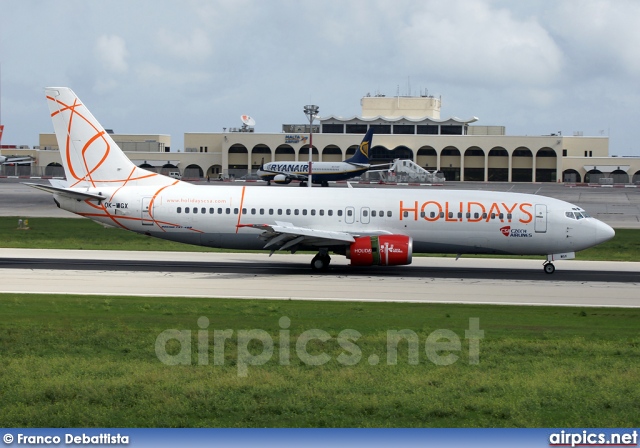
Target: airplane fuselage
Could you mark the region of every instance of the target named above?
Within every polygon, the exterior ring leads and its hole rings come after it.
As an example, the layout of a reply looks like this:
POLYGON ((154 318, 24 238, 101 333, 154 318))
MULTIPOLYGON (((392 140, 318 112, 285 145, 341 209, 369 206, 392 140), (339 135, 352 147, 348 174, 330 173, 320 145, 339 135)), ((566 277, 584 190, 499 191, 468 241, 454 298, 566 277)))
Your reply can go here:
MULTIPOLYGON (((361 166, 344 162, 312 162, 312 179, 313 183, 320 183, 324 182, 346 180, 362 174, 368 170, 369 166, 361 166)), ((273 180, 280 173, 285 175, 302 176, 307 176, 309 173, 309 162, 295 162, 287 161, 285 162, 272 162, 264 164, 263 169, 257 171, 258 176, 265 180, 273 180)))
POLYGON ((579 207, 560 200, 535 195, 481 191, 349 188, 349 195, 321 188, 280 190, 277 195, 269 187, 253 186, 197 186, 180 182, 169 187, 136 187, 106 188, 90 190, 108 198, 100 204, 58 197, 62 208, 99 221, 169 240, 212 247, 236 249, 262 249, 265 243, 259 237, 262 230, 238 226, 250 224, 272 223, 278 221, 320 230, 346 232, 356 235, 406 235, 413 238, 413 252, 418 253, 461 253, 532 254, 542 255, 579 251, 611 238, 611 228, 591 217, 576 219, 579 207))

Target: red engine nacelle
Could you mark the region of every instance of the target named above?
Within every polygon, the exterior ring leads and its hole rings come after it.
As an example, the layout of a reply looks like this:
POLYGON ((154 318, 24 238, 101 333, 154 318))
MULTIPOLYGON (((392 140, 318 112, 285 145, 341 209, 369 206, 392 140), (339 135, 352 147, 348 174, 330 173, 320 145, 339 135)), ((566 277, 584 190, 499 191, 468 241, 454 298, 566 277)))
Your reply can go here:
POLYGON ((350 246, 346 254, 347 258, 351 260, 351 265, 358 266, 385 265, 407 265, 412 263, 413 241, 411 237, 403 235, 380 235, 382 236, 359 237, 350 246))

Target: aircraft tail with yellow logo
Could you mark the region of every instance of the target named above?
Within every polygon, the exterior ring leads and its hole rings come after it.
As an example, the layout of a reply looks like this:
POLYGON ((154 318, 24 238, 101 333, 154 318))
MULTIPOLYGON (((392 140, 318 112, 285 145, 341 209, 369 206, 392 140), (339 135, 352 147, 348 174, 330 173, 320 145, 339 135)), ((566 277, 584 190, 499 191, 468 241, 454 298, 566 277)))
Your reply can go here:
POLYGON ((373 129, 371 126, 368 131, 365 135, 359 147, 354 156, 348 159, 344 160, 344 162, 353 164, 366 165, 370 165, 369 156, 369 152, 371 148, 372 139, 373 133, 373 129))

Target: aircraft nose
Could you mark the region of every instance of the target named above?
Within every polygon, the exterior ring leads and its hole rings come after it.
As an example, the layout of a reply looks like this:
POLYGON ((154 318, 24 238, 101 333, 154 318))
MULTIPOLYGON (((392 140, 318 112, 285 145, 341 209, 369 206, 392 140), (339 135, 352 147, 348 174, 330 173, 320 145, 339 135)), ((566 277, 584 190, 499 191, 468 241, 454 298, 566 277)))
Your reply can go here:
POLYGON ((596 233, 596 240, 598 244, 608 241, 614 237, 615 233, 614 229, 605 223, 597 220, 596 233))

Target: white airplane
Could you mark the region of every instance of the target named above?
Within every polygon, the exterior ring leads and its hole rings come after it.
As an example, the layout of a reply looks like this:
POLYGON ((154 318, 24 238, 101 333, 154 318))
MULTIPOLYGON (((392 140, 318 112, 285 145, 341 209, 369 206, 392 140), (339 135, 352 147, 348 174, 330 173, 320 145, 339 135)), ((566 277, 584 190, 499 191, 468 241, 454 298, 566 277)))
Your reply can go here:
POLYGON ((28 156, 23 157, 1 156, 0 157, 0 164, 4 165, 11 164, 30 164, 34 162, 34 159, 28 156))
POLYGON ((51 185, 29 185, 52 193, 59 207, 88 218, 151 236, 191 244, 230 249, 264 249, 272 251, 318 250, 311 263, 313 269, 328 269, 331 253, 345 255, 353 265, 410 265, 414 253, 424 253, 545 255, 544 272, 554 273, 554 260, 574 258, 575 253, 613 238, 614 230, 606 224, 589 216, 582 208, 560 200, 534 195, 501 192, 410 189, 360 189, 346 188, 339 191, 320 188, 284 189, 276 194, 267 186, 198 186, 139 168, 129 160, 71 89, 59 87, 45 89, 67 181, 52 181, 51 185))
MULTIPOLYGON (((318 183, 325 187, 328 186, 328 182, 349 179, 362 174, 370 168, 368 153, 371 145, 373 130, 369 129, 365 135, 354 156, 341 162, 312 162, 312 183, 318 183)), ((300 185, 304 186, 308 180, 309 174, 309 162, 281 161, 262 164, 257 173, 258 176, 267 181, 268 186, 272 180, 278 184, 288 184, 293 180, 300 181, 300 185)))

